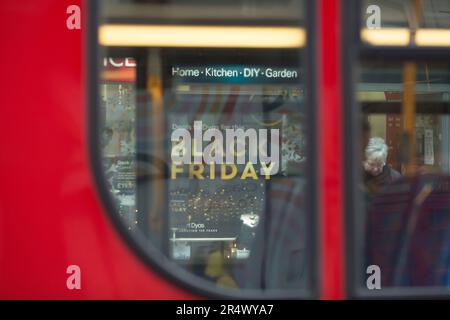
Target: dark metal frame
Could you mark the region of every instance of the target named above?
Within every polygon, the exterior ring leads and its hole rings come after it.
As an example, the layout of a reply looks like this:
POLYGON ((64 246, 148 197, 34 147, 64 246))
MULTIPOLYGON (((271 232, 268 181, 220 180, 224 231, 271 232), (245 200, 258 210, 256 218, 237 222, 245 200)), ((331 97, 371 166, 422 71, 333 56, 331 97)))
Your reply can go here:
POLYGON ((356 80, 356 70, 362 60, 378 58, 394 61, 402 61, 410 59, 417 60, 425 60, 434 59, 438 60, 449 59, 450 55, 450 48, 446 47, 439 48, 409 47, 373 47, 365 45, 360 41, 359 32, 361 24, 360 7, 360 1, 356 0, 344 0, 342 26, 343 42, 342 63, 344 72, 342 79, 344 122, 344 132, 345 142, 343 152, 343 160, 345 165, 344 186, 345 192, 344 199, 346 235, 346 248, 347 258, 346 283, 348 298, 360 299, 450 299, 450 288, 440 287, 417 287, 383 288, 379 290, 369 290, 362 287, 364 272, 361 254, 358 250, 358 244, 362 244, 361 234, 362 226, 357 216, 365 213, 362 209, 362 201, 360 193, 357 187, 361 180, 360 166, 359 161, 360 129, 359 125, 360 109, 354 97, 356 80))
MULTIPOLYGON (((308 284, 309 288, 293 291, 289 290, 248 290, 244 293, 239 291, 220 288, 181 269, 155 248, 151 247, 146 239, 139 233, 131 235, 122 220, 117 213, 116 205, 107 187, 101 161, 99 124, 101 119, 99 113, 99 93, 100 56, 97 31, 99 22, 98 5, 97 1, 86 1, 87 15, 86 38, 87 74, 88 112, 88 137, 90 162, 97 191, 108 217, 122 238, 137 256, 141 260, 151 269, 156 271, 173 283, 197 295, 213 298, 242 299, 281 299, 318 298, 318 267, 319 263, 317 252, 318 233, 317 212, 317 165, 316 142, 317 133, 315 104, 316 100, 315 84, 316 80, 316 64, 314 63, 316 48, 315 24, 316 6, 314 1, 307 1, 307 9, 306 21, 307 32, 306 63, 307 71, 305 104, 310 126, 307 130, 308 134, 308 153, 310 157, 308 164, 308 177, 309 187, 305 198, 308 199, 307 208, 307 221, 310 227, 307 237, 308 244, 307 255, 308 262, 307 271, 309 278, 308 284)), ((131 48, 127 50, 114 50, 121 55, 129 55, 139 51, 131 48)))

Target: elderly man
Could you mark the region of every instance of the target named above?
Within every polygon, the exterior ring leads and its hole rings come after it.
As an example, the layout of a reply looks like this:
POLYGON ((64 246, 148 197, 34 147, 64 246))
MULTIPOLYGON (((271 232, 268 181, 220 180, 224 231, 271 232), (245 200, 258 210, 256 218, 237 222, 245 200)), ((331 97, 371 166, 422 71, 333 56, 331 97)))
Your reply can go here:
POLYGON ((369 141, 365 151, 365 155, 366 159, 363 164, 365 172, 364 180, 368 190, 371 194, 377 192, 381 186, 389 184, 401 177, 401 174, 386 164, 388 153, 388 148, 384 140, 379 137, 372 137, 369 141))

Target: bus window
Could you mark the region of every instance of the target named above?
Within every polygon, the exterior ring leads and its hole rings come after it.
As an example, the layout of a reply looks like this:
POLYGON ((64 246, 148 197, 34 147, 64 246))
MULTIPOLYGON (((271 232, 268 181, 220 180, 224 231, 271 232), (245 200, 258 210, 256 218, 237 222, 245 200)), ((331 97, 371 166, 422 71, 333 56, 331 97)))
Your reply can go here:
POLYGON ((376 63, 372 61, 361 66, 359 100, 366 127, 364 148, 361 161, 362 177, 362 190, 365 200, 367 231, 366 246, 367 264, 380 266, 382 273, 381 287, 398 286, 445 286, 450 269, 447 253, 450 248, 450 211, 449 122, 450 66, 445 64, 407 62, 402 64, 376 63), (407 81, 408 73, 412 72, 412 79, 407 81))
POLYGON ((94 64, 100 72, 97 84, 94 129, 98 142, 93 149, 98 157, 100 171, 97 175, 99 186, 107 191, 104 200, 112 203, 109 213, 129 242, 148 263, 181 283, 213 291, 224 290, 233 295, 264 291, 299 297, 311 289, 311 266, 313 262, 310 247, 311 205, 308 188, 312 177, 308 123, 312 120, 308 107, 305 3, 301 1, 198 1, 100 1, 98 9, 98 58, 94 64))
POLYGON ((449 32, 450 3, 446 1, 387 1, 364 1, 360 12, 362 19, 360 36, 362 43, 358 55, 360 59, 353 96, 358 115, 355 119, 359 140, 354 147, 353 173, 355 178, 353 188, 357 193, 353 216, 358 230, 353 234, 357 285, 360 294, 411 296, 423 296, 429 294, 449 294, 450 284, 450 133, 449 129, 450 109, 450 59, 441 53, 448 52, 448 39, 438 39, 449 32))

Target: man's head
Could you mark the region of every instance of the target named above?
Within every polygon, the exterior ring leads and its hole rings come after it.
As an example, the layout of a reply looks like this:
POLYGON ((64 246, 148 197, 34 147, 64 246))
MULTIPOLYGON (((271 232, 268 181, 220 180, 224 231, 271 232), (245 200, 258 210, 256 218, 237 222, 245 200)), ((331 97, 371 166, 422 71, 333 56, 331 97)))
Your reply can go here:
POLYGON ((378 175, 383 172, 383 168, 386 163, 388 152, 388 148, 383 138, 377 137, 372 137, 369 141, 367 146, 365 150, 365 156, 366 158, 363 164, 365 171, 369 173, 374 176, 378 175))

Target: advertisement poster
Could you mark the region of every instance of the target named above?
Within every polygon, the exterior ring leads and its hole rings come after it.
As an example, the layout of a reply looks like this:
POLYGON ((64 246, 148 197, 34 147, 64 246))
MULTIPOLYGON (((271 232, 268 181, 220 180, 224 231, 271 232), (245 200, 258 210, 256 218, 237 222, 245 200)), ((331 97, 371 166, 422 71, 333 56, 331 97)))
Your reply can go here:
POLYGON ((171 69, 174 84, 178 85, 175 97, 167 108, 167 128, 169 138, 168 156, 170 169, 168 202, 169 212, 169 232, 172 245, 172 257, 178 260, 186 260, 204 247, 211 251, 211 243, 225 243, 230 246, 231 255, 238 259, 247 259, 257 232, 262 222, 268 205, 267 193, 272 178, 299 174, 306 159, 305 137, 301 107, 303 99, 303 92, 299 85, 300 70, 293 68, 246 66, 217 66, 177 67, 171 69))
POLYGON ((136 190, 136 175, 135 170, 136 162, 133 157, 120 156, 122 157, 112 157, 104 158, 103 161, 105 168, 105 173, 111 192, 114 196, 119 210, 120 215, 130 223, 130 225, 134 223, 136 212, 135 198, 136 190))
MULTIPOLYGON (((201 163, 194 163, 172 164, 172 169, 169 187, 169 224, 174 239, 196 240, 200 239, 223 240, 231 241, 236 239, 243 229, 243 225, 250 219, 257 221, 264 211, 265 201, 266 176, 258 163, 221 163, 206 164, 203 159, 201 163)), ((225 128, 238 128, 244 131, 250 127, 242 124, 242 118, 239 125, 216 125, 217 121, 214 116, 203 114, 201 132, 205 133, 208 129, 215 128, 221 132, 226 132, 225 128)), ((189 121, 186 115, 173 113, 170 117, 171 128, 185 127, 189 121)), ((248 146, 241 151, 245 153, 249 151, 248 146)), ((194 127, 190 126, 188 130, 192 132, 194 127)), ((206 149, 207 144, 203 143, 202 148, 206 149)))
MULTIPOLYGON (((117 207, 121 216, 131 228, 136 227, 136 147, 135 120, 135 89, 133 83, 120 83, 108 82, 101 85, 101 110, 104 121, 101 132, 102 159, 106 178, 111 193, 116 201, 117 207)), ((128 59, 110 59, 107 61, 109 67, 113 70, 118 68, 119 64, 127 65, 127 68, 132 69, 129 65, 133 62, 128 59)))

